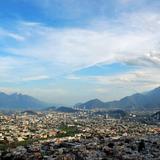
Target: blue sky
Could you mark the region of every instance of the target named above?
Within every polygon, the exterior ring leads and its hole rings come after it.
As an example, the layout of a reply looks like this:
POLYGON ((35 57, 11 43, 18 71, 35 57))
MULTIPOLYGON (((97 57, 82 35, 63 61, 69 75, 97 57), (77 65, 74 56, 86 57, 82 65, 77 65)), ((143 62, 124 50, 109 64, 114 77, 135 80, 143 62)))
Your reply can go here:
POLYGON ((159 0, 72 0, 6 0, 0 2, 0 90, 8 93, 17 92, 28 94, 48 102, 69 105, 94 98, 98 98, 107 101, 120 98, 129 94, 146 90, 156 87, 160 85, 160 46, 160 12, 159 10, 160 4, 159 0))

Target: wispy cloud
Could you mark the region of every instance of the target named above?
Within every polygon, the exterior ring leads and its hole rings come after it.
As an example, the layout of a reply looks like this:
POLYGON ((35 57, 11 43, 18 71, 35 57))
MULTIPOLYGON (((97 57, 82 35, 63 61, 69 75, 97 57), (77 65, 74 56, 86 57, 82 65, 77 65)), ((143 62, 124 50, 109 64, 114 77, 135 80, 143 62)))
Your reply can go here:
POLYGON ((130 86, 134 86, 136 87, 138 91, 139 86, 144 87, 144 86, 147 87, 147 85, 150 86, 156 86, 160 85, 160 81, 159 78, 160 78, 159 74, 156 74, 159 72, 158 69, 149 69, 151 70, 146 69, 143 69, 139 70, 127 73, 120 74, 112 76, 99 76, 89 77, 101 84, 105 85, 109 85, 114 86, 114 85, 125 86, 125 85, 130 86))
MULTIPOLYGON (((15 82, 28 84, 37 83, 37 81, 58 79, 58 81, 64 81, 65 87, 68 82, 73 82, 78 84, 69 84, 73 91, 75 86, 79 85, 79 82, 93 83, 96 85, 95 92, 96 93, 109 95, 112 85, 123 88, 131 86, 134 88, 149 88, 160 84, 159 80, 160 54, 160 12, 157 10, 149 9, 133 10, 128 12, 125 10, 119 14, 119 10, 135 3, 142 3, 146 0, 142 2, 137 2, 130 0, 116 0, 117 4, 122 4, 122 6, 118 7, 114 14, 108 11, 108 15, 104 14, 108 10, 106 1, 103 0, 99 2, 106 5, 96 5, 98 1, 94 1, 90 4, 88 0, 84 2, 72 0, 68 3, 64 0, 63 2, 46 0, 40 2, 37 0, 32 3, 40 8, 49 16, 53 16, 50 20, 53 18, 62 20, 80 20, 80 17, 84 17, 88 18, 85 25, 62 26, 63 24, 59 27, 44 22, 17 20, 12 26, 6 28, 0 25, 0 74, 1 82, 15 82), (90 76, 86 75, 82 76, 76 74, 76 71, 82 70, 88 67, 96 66, 103 67, 103 65, 113 64, 114 63, 119 63, 137 67, 134 71, 127 71, 127 73, 118 73, 107 76, 90 76), (82 6, 91 6, 88 13, 87 9, 82 10, 82 6), (62 8, 66 9, 59 16, 58 14, 62 8), (107 93, 103 87, 104 86, 109 88, 107 93), (57 5, 54 11, 53 9, 53 4, 57 5), (49 14, 55 11, 55 14, 49 14), (98 12, 99 15, 94 15, 98 12), (89 13, 95 13, 92 15, 89 13)), ((57 94, 66 96, 69 90, 57 86, 57 90, 55 90, 57 94)), ((94 87, 92 86, 86 86, 84 97, 87 97, 87 94, 92 96, 92 92, 86 91, 94 87)), ((49 95, 54 87, 46 89, 41 89, 49 95)), ((114 5, 111 0, 109 6, 114 5)), ((52 83, 57 83, 56 81, 52 81, 52 83)), ((73 97, 73 93, 69 95, 73 97)), ((81 90, 81 97, 83 91, 81 90)))
POLYGON ((16 33, 9 31, 6 30, 2 28, 0 28, 0 37, 1 35, 0 39, 7 38, 11 38, 18 41, 24 41, 25 39, 25 37, 17 33, 16 33))
POLYGON ((158 13, 138 13, 128 17, 130 18, 129 22, 126 16, 121 19, 115 24, 110 24, 104 29, 98 28, 94 28, 90 23, 90 27, 86 29, 84 28, 74 28, 58 29, 51 27, 44 26, 43 24, 39 24, 31 26, 25 25, 23 31, 24 35, 29 32, 31 36, 24 42, 20 43, 18 47, 10 46, 10 48, 6 48, 7 51, 12 53, 18 55, 41 59, 48 60, 52 63, 56 64, 58 67, 67 71, 72 71, 100 63, 112 63, 116 61, 121 61, 129 59, 134 59, 140 57, 146 56, 153 50, 159 53, 160 31, 159 33, 160 23, 160 17, 158 13))
POLYGON ((41 76, 36 76, 26 77, 22 78, 22 81, 31 81, 44 80, 49 79, 49 76, 45 75, 39 75, 41 76))
POLYGON ((160 54, 159 52, 157 53, 149 53, 143 56, 141 56, 135 59, 127 59, 125 63, 129 65, 132 65, 144 67, 154 67, 159 68, 160 66, 160 54))

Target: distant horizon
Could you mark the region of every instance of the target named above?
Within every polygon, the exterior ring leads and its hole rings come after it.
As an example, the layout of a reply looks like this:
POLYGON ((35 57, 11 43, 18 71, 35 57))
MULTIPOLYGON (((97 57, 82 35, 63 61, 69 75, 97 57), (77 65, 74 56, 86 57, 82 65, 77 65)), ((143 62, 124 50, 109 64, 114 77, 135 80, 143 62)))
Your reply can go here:
POLYGON ((72 105, 78 102, 84 102, 91 99, 97 98, 103 101, 111 101, 116 99, 120 99, 128 95, 131 95, 137 92, 143 92, 160 86, 160 16, 160 1, 140 0, 63 0, 59 1, 55 0, 34 0, 30 1, 24 0, 12 0, 0 1, 0 92, 11 93, 15 92, 30 95, 48 103, 59 103, 63 105, 72 105))
MULTIPOLYGON (((12 95, 16 94, 19 95, 30 96, 37 99, 38 100, 39 100, 48 104, 49 105, 58 106, 56 107, 60 106, 73 107, 75 104, 88 102, 88 101, 97 99, 103 102, 108 102, 120 100, 125 97, 134 95, 135 94, 140 93, 138 94, 143 94, 143 92, 136 92, 129 95, 124 95, 126 96, 121 97, 118 99, 107 100, 103 100, 97 97, 93 97, 89 99, 87 99, 83 101, 72 102, 72 104, 63 104, 59 102, 55 103, 56 102, 48 102, 44 100, 38 98, 38 97, 27 94, 25 94, 18 92, 8 93, 0 91, 0 93, 5 93, 7 95, 12 95)), ((155 89, 160 88, 160 86, 155 87, 157 88, 153 88, 149 90, 145 90, 144 93, 147 92, 151 91, 155 89)))

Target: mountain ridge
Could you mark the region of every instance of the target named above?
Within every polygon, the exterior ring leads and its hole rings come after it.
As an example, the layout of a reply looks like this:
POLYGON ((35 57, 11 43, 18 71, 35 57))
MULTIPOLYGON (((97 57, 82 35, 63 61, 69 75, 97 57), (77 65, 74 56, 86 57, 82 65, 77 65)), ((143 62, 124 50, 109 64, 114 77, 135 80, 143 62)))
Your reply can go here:
POLYGON ((17 93, 7 94, 3 92, 0 92, 0 109, 3 110, 3 109, 6 110, 6 109, 11 110, 22 110, 31 109, 33 110, 42 108, 47 106, 47 103, 41 101, 31 96, 25 94, 17 93))
MULTIPOLYGON (((79 103, 74 106, 73 108, 80 109, 114 109, 133 110, 146 110, 144 109, 150 110, 155 109, 159 110, 160 108, 160 87, 158 87, 154 89, 147 92, 140 93, 136 93, 132 95, 124 97, 119 100, 110 101, 108 102, 104 102, 98 99, 93 99, 83 103, 79 103)), ((37 99, 31 96, 19 93, 5 94, 7 93, 1 92, 0 93, 0 110, 31 110, 40 110, 49 107, 49 105, 48 104, 37 99)), ((55 110, 57 108, 54 106, 55 108, 53 109, 53 107, 50 107, 50 109, 55 110)))
POLYGON ((98 99, 97 99, 90 100, 84 103, 82 103, 78 106, 76 106, 76 108, 83 109, 113 109, 115 108, 127 110, 132 110, 155 109, 160 109, 160 87, 158 87, 150 91, 143 93, 136 93, 132 95, 124 97, 119 100, 110 101, 108 102, 104 102, 98 99), (96 100, 96 102, 99 102, 97 106, 96 104, 98 103, 92 103, 96 100))

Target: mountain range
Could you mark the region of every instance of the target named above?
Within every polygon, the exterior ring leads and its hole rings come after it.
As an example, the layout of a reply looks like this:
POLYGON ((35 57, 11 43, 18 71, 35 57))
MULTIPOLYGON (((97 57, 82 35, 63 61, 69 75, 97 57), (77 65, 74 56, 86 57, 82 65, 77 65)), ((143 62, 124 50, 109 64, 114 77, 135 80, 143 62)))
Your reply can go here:
POLYGON ((101 108, 110 109, 115 109, 132 110, 145 110, 145 109, 149 110, 156 109, 160 109, 160 87, 159 87, 144 93, 137 93, 130 96, 127 96, 119 100, 107 102, 104 102, 98 99, 94 99, 86 102, 84 103, 80 103, 79 105, 75 105, 74 107, 80 109, 97 109, 101 108))
POLYGON ((3 110, 25 110, 30 109, 34 110, 46 107, 48 106, 48 104, 41 101, 33 97, 26 95, 16 93, 12 94, 8 94, 1 92, 0 93, 0 109, 3 110))
MULTIPOLYGON (((142 93, 137 93, 130 96, 127 96, 119 100, 107 102, 104 102, 98 99, 94 99, 86 102, 84 103, 79 103, 74 106, 74 108, 79 109, 113 109, 132 110, 151 110, 155 109, 156 110, 160 110, 160 87, 159 87, 150 91, 142 93)), ((1 92, 0 93, 0 110, 40 110, 48 107, 50 106, 46 103, 41 101, 33 97, 26 95, 14 93, 15 94, 8 94, 1 92)), ((66 107, 61 106, 63 107, 52 107, 48 108, 48 111, 51 110, 66 112, 66 110, 70 112, 75 112, 75 110, 68 110, 72 108, 70 108, 66 107)))

